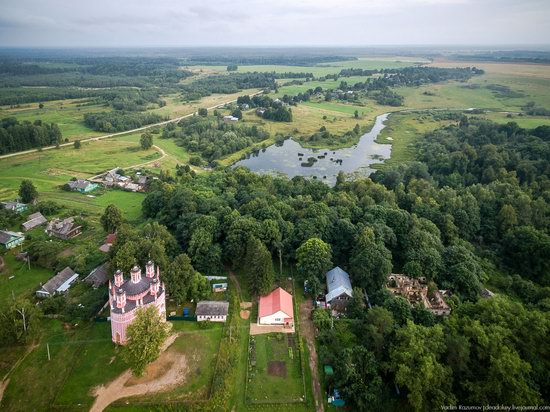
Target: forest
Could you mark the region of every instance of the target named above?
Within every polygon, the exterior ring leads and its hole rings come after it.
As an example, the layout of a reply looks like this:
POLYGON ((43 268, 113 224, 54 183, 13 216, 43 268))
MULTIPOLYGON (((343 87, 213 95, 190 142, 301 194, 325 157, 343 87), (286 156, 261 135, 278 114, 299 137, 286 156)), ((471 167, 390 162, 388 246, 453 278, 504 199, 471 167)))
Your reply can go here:
POLYGON ((257 88, 270 89, 276 89, 275 75, 272 73, 255 73, 232 73, 228 75, 215 75, 200 79, 195 80, 188 84, 181 86, 183 90, 183 98, 188 101, 193 100, 216 93, 221 93, 226 94, 235 93, 243 89, 257 88))
POLYGON ((61 132, 56 124, 48 124, 38 120, 31 122, 27 121, 21 122, 14 118, 5 118, 0 121, 0 154, 6 154, 36 148, 60 144, 62 141, 62 136, 61 132))
POLYGON ((113 132, 119 132, 139 128, 146 125, 160 122, 166 119, 159 115, 154 113, 133 112, 117 111, 111 112, 89 113, 84 114, 84 123, 93 130, 110 133, 113 132))
POLYGON ((262 141, 269 137, 269 133, 260 127, 255 125, 235 124, 226 124, 217 116, 204 117, 200 116, 196 116, 180 121, 177 128, 172 126, 166 130, 162 137, 175 139, 176 143, 191 152, 200 154, 204 160, 210 163, 224 156, 238 151, 250 146, 254 143, 262 141))
POLYGON ((299 177, 289 179, 254 174, 241 167, 198 175, 180 168, 177 178, 158 180, 142 204, 145 216, 167 226, 195 269, 204 274, 217 274, 225 264, 244 272, 254 292, 270 290, 278 271, 273 269, 272 260, 297 267, 299 278, 308 281, 314 293, 322 289, 324 272, 336 264, 348 271, 359 298, 365 289, 374 308, 366 312, 362 298, 353 299, 346 318, 335 320, 333 328, 327 311, 315 310, 313 319, 320 333, 320 363, 334 365, 335 373, 332 385, 339 388, 354 410, 364 411, 396 408, 403 401, 410 410, 431 410, 441 404, 538 404, 550 400, 550 354, 546 341, 550 328, 547 313, 550 309, 550 239, 548 233, 548 172, 543 165, 549 161, 548 127, 523 130, 513 123, 499 125, 483 120, 461 118, 452 125, 427 134, 418 149, 419 161, 376 172, 371 178, 348 181, 340 174, 335 188, 299 177), (388 294, 385 287, 387 273, 404 273, 415 278, 422 276, 451 292, 452 315, 439 319, 423 308, 411 308, 405 299, 388 294), (490 299, 480 298, 483 284, 489 282, 511 296, 498 294, 490 299), (403 396, 396 396, 394 382, 403 396))

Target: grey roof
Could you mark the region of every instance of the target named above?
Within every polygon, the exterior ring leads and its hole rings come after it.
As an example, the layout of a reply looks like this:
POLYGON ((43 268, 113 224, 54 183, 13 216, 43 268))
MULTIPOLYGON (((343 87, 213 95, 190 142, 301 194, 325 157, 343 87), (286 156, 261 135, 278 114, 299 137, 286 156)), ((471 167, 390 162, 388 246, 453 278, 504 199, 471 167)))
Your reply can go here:
POLYGON ((92 183, 86 180, 79 179, 75 181, 69 181, 68 184, 71 189, 84 189, 89 185, 92 183))
POLYGON ((104 284, 108 281, 109 262, 106 262, 92 270, 88 276, 83 280, 93 285, 94 287, 98 287, 104 284))
POLYGON ((335 267, 329 271, 326 275, 327 281, 327 286, 328 292, 326 296, 326 301, 329 302, 333 299, 345 293, 350 297, 352 297, 352 288, 348 273, 343 270, 339 267, 335 267))
POLYGON ((9 242, 13 237, 20 238, 24 237, 23 236, 17 233, 9 231, 6 231, 0 230, 0 244, 5 244, 9 242))
POLYGON ((1 203, 5 209, 14 210, 15 210, 20 206, 26 206, 26 204, 22 203, 17 200, 13 200, 15 201, 9 201, 1 202, 1 203))
POLYGON ((74 222, 74 217, 70 217, 63 220, 59 219, 53 219, 48 225, 47 230, 60 235, 66 235, 73 230, 77 226, 74 222))
POLYGON ((72 277, 72 276, 76 274, 70 267, 66 267, 61 271, 59 272, 47 282, 42 286, 42 290, 46 291, 52 296, 56 290, 64 283, 72 277))
POLYGON ((228 310, 229 302, 225 301, 199 301, 197 305, 195 313, 198 316, 211 316, 228 315, 228 310))
POLYGON ((27 231, 41 225, 42 224, 47 222, 47 219, 39 212, 35 212, 37 213, 34 213, 29 216, 27 221, 22 224, 23 229, 27 231))

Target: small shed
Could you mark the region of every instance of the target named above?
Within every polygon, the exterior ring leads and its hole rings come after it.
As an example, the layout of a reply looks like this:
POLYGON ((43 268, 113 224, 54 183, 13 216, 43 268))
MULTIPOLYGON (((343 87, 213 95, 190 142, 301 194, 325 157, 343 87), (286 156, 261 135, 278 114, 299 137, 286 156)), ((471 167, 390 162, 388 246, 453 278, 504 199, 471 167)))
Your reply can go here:
POLYGON ((16 233, 16 232, 0 230, 0 244, 6 249, 11 249, 23 243, 25 239, 22 233, 16 233))
POLYGON ((196 317, 198 322, 203 321, 209 320, 213 322, 226 322, 227 317, 228 313, 229 302, 225 301, 199 301, 197 305, 195 312, 196 317))
POLYGON ((213 292, 224 292, 227 290, 228 286, 228 284, 226 283, 214 283, 212 286, 213 292))

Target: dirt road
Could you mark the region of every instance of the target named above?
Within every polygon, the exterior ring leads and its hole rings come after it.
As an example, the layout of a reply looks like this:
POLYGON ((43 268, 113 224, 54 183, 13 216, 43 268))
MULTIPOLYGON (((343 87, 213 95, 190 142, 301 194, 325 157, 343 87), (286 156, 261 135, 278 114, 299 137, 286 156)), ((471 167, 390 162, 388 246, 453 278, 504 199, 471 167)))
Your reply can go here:
POLYGON ((309 353, 309 364, 311 369, 315 406, 316 412, 324 412, 324 408, 323 395, 319 379, 318 370, 318 357, 316 351, 314 329, 314 327, 311 316, 312 310, 312 304, 311 300, 307 300, 300 305, 300 334, 305 337, 309 353))
POLYGON ((169 349, 165 351, 175 340, 180 334, 174 334, 169 337, 163 345, 163 352, 157 360, 147 366, 144 376, 140 378, 133 377, 131 370, 127 370, 114 380, 106 385, 102 385, 94 389, 94 394, 96 398, 89 412, 100 412, 116 400, 123 398, 168 390, 182 383, 185 379, 187 369, 187 365, 185 357, 178 353, 169 349))

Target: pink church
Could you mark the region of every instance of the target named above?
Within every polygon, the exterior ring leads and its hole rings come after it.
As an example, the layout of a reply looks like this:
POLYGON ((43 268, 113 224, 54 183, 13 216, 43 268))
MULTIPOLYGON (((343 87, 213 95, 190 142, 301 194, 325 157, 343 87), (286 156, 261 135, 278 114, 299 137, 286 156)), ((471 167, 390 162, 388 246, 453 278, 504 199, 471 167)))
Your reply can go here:
POLYGON ((132 323, 136 316, 137 310, 141 308, 145 308, 153 305, 157 308, 164 322, 166 317, 165 296, 165 289, 164 285, 160 280, 160 272, 157 266, 155 274, 155 265, 150 261, 146 264, 145 277, 142 277, 141 268, 135 265, 130 272, 130 279, 124 280, 122 271, 118 270, 114 275, 114 280, 112 284, 109 280, 109 299, 111 319, 112 341, 118 344, 125 344, 127 340, 126 333, 128 325, 132 323))

